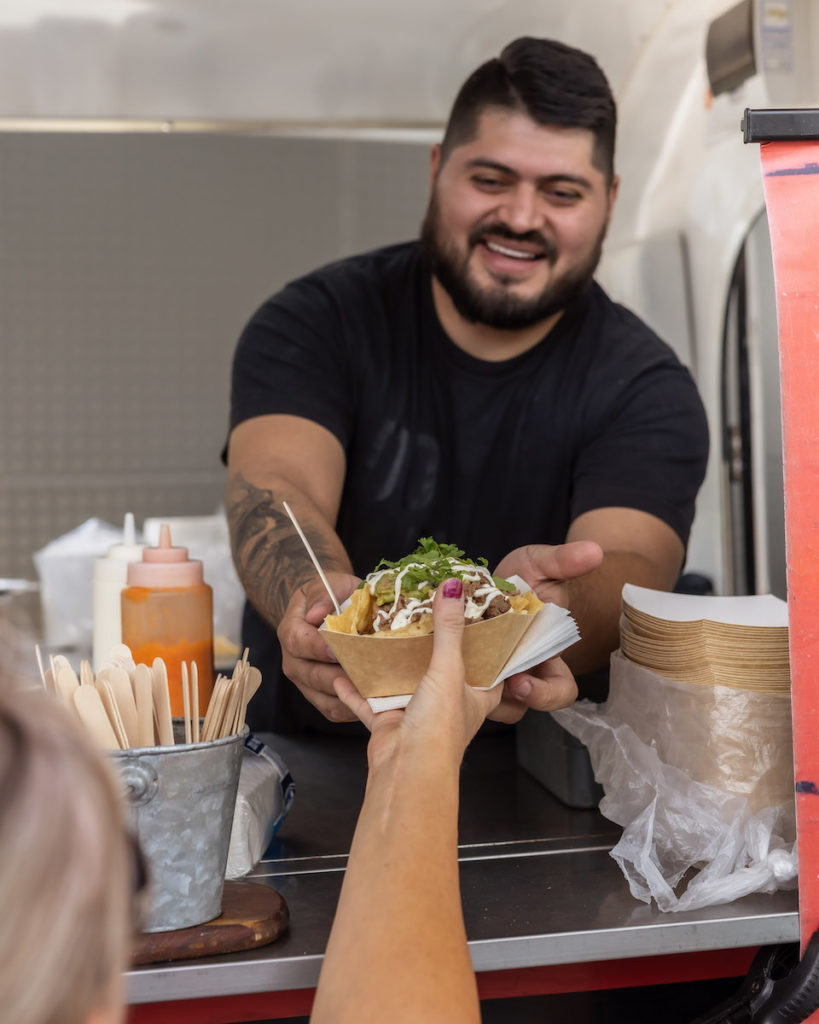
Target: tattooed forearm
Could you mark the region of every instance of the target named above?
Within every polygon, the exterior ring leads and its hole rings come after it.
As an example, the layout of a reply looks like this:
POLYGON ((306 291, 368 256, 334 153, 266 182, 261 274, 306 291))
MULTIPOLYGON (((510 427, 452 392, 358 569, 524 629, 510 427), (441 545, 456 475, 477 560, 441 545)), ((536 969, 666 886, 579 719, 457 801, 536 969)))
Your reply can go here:
MULTIPOLYGON (((307 580, 315 576, 316 572, 298 534, 282 506, 282 500, 288 500, 288 496, 256 486, 236 472, 229 477, 226 495, 226 502, 234 563, 249 599, 271 625, 277 626, 295 590, 307 580)), ((318 517, 299 512, 299 521, 309 540, 322 567, 330 571, 349 572, 349 564, 341 545, 331 528, 318 517)))

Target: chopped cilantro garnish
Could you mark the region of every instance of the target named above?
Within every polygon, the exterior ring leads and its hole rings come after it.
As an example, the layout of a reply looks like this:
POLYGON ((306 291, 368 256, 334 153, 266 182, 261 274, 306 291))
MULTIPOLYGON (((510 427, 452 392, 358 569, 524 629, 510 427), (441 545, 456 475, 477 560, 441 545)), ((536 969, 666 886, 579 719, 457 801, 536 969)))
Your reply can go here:
POLYGON ((497 588, 502 591, 509 592, 515 592, 516 588, 514 584, 502 577, 496 576, 492 576, 493 580, 497 588))
MULTIPOLYGON (((465 566, 479 566, 486 569, 488 565, 487 559, 482 557, 475 561, 467 557, 456 545, 436 542, 432 537, 419 538, 418 546, 414 552, 396 561, 383 559, 375 566, 374 573, 390 569, 394 572, 379 579, 376 589, 377 604, 391 603, 394 599, 394 574, 409 566, 403 577, 402 590, 408 597, 422 598, 429 595, 430 585, 433 589, 446 579, 454 576, 463 577, 465 573, 453 568, 453 560, 465 566)), ((514 592, 516 587, 501 577, 493 577, 496 586, 502 591, 514 592)))

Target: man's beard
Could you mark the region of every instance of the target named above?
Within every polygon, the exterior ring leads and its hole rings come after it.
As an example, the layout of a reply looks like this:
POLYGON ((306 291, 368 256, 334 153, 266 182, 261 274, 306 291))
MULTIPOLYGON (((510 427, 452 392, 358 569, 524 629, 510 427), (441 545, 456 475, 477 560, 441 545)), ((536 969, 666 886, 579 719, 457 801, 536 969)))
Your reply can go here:
POLYGON ((474 248, 485 235, 517 241, 535 243, 543 250, 543 258, 554 264, 558 254, 555 244, 537 232, 517 234, 498 222, 482 226, 470 233, 465 256, 443 237, 437 200, 433 193, 422 225, 420 242, 433 274, 449 295, 458 313, 469 322, 504 330, 522 330, 547 319, 566 308, 585 291, 591 281, 600 259, 606 228, 604 224, 588 258, 580 265, 571 269, 552 281, 536 296, 527 299, 517 296, 509 288, 517 279, 512 277, 498 278, 497 288, 479 285, 473 278, 469 266, 469 258, 474 248))

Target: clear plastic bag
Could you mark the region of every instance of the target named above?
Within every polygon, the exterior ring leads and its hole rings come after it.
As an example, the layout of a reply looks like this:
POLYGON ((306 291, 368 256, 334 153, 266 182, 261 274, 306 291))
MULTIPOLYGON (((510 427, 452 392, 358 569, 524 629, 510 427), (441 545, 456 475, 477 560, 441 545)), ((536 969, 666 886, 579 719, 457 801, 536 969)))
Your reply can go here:
POLYGON ((122 542, 122 529, 92 517, 67 533, 53 540, 32 556, 40 579, 44 640, 47 647, 75 648, 85 655, 91 652, 93 623, 93 568, 95 559, 105 556, 111 545, 122 542))
POLYGON ((753 892, 767 892, 796 887, 796 862, 792 740, 789 698, 742 689, 675 682, 630 662, 618 651, 612 656, 610 698, 604 706, 585 701, 553 714, 557 721, 588 747, 595 776, 606 792, 599 810, 624 828, 622 837, 611 853, 626 875, 632 895, 665 911, 689 910, 730 901, 753 892))

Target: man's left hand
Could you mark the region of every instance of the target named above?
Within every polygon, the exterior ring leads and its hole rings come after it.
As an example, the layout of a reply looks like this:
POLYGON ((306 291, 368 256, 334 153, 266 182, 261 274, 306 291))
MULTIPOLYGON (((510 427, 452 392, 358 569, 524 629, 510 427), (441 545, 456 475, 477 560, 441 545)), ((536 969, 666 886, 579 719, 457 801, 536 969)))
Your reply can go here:
MULTIPOLYGON (((496 575, 506 577, 517 575, 524 579, 542 601, 569 608, 569 601, 567 581, 585 575, 599 567, 603 559, 603 549, 594 541, 578 541, 560 545, 529 545, 516 549, 505 556, 494 571, 496 575)), ((571 705, 577 698, 578 690, 573 674, 561 658, 553 658, 524 672, 516 674, 505 680, 502 700, 490 718, 511 724, 521 719, 528 708, 541 711, 550 711, 571 705)))
POLYGON ((511 676, 504 681, 502 698, 496 709, 487 716, 493 720, 512 724, 520 720, 529 708, 540 711, 550 711, 569 706, 577 699, 578 691, 574 676, 562 658, 555 657, 524 672, 511 676))

